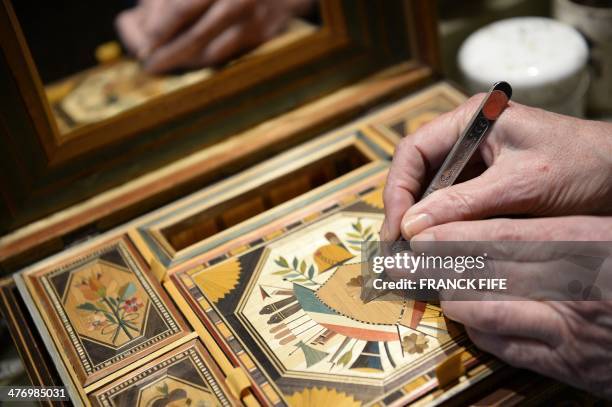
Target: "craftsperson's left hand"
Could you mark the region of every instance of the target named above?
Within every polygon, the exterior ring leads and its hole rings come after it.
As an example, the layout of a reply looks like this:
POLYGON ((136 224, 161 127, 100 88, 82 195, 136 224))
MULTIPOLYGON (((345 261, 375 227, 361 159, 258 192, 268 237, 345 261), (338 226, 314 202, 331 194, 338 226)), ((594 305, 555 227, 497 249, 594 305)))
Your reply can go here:
POLYGON ((265 42, 284 29, 292 16, 306 14, 314 0, 140 0, 137 6, 121 13, 116 22, 120 37, 131 52, 145 63, 145 69, 152 73, 159 73, 178 68, 194 68, 212 65, 224 62, 239 53, 265 42))
MULTIPOLYGON (((612 305, 612 301, 527 301, 442 301, 441 305, 446 316, 465 325, 468 335, 477 346, 514 366, 529 369, 565 382, 612 400, 612 305)), ((612 241, 612 217, 567 217, 526 219, 496 219, 477 221, 454 222, 429 228, 413 238, 411 244, 417 252, 434 246, 433 241, 498 241, 502 240, 533 241, 612 241)), ((610 263, 612 259, 608 258, 601 270, 597 281, 610 281, 610 263)), ((521 266, 515 271, 520 274, 521 266)))

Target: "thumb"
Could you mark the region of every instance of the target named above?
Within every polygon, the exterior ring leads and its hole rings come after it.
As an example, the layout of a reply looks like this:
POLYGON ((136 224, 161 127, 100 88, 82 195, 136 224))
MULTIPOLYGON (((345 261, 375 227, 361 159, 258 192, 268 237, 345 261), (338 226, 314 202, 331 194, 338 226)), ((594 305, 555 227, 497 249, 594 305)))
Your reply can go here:
POLYGON ((435 191, 424 199, 407 210, 402 219, 401 226, 402 235, 408 240, 422 231, 433 226, 458 221, 482 219, 496 215, 509 214, 515 211, 507 197, 510 189, 506 182, 502 183, 496 167, 492 166, 479 176, 465 182, 435 191))

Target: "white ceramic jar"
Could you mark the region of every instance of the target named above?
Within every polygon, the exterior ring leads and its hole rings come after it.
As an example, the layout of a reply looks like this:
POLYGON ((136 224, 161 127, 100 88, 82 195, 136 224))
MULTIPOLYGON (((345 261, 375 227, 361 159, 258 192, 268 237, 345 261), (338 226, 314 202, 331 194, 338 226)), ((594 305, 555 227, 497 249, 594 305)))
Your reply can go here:
POLYGON ((592 68, 591 73, 591 82, 588 94, 588 106, 593 113, 608 114, 612 113, 612 1, 555 0, 553 10, 556 18, 577 28, 588 40, 591 46, 591 52, 590 63, 592 68))
POLYGON ((494 82, 502 80, 509 82, 513 88, 513 100, 530 105, 561 113, 579 116, 584 114, 585 97, 589 80, 587 69, 588 49, 586 41, 573 27, 551 19, 536 17, 520 17, 495 22, 478 30, 468 37, 461 47, 458 56, 460 69, 465 79, 465 85, 471 93, 486 91, 494 82))

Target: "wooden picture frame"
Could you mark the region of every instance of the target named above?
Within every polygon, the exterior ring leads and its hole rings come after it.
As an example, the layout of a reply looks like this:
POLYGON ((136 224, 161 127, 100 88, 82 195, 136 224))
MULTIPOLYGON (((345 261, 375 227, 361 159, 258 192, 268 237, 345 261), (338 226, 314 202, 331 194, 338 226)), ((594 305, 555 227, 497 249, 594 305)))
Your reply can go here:
MULTIPOLYGON (((192 174, 179 185, 172 185, 138 195, 138 202, 160 201, 181 188, 191 190, 260 160, 265 148, 267 154, 289 146, 362 110, 372 103, 428 80, 438 69, 436 34, 433 3, 414 0, 380 2, 337 0, 322 0, 321 7, 324 24, 320 30, 276 51, 248 59, 225 69, 212 80, 193 85, 125 112, 112 119, 62 136, 51 119, 48 103, 43 95, 42 84, 9 0, 1 0, 0 5, 0 88, 4 89, 0 102, 0 149, 3 153, 0 168, 0 183, 3 192, 0 202, 0 233, 6 232, 170 163, 180 158, 219 143, 224 138, 343 88, 384 69, 394 67, 384 79, 387 86, 345 99, 330 116, 323 107, 299 128, 289 128, 279 139, 257 144, 255 149, 215 151, 215 156, 230 156, 211 167, 192 174), (393 76, 393 89, 388 86, 389 74, 393 76)), ((127 201, 114 208, 114 213, 129 209, 131 203, 127 201)), ((99 219, 99 215, 88 218, 85 222, 99 219)))

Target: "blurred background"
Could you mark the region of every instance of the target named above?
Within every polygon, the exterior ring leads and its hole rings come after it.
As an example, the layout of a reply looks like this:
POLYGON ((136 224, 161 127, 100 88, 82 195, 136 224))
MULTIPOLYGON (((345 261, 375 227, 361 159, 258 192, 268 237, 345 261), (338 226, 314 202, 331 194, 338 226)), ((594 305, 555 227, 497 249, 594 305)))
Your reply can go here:
MULTIPOLYGON (((477 90, 477 79, 485 72, 470 72, 470 58, 493 55, 486 47, 495 45, 497 38, 494 32, 484 32, 473 45, 475 50, 463 49, 469 61, 460 63, 461 46, 478 30, 494 22, 515 17, 534 16, 560 19, 569 27, 576 27, 575 33, 564 32, 570 42, 575 34, 579 36, 574 48, 569 48, 562 38, 553 38, 549 44, 546 29, 539 20, 535 26, 519 22, 505 29, 515 29, 521 34, 515 38, 518 56, 528 65, 533 60, 533 66, 527 66, 525 84, 525 97, 544 105, 566 110, 571 114, 609 120, 612 116, 612 95, 610 91, 612 56, 609 48, 612 43, 612 0, 438 0, 439 34, 443 76, 471 93, 477 90), (538 49, 549 49, 561 46, 564 52, 547 57, 559 70, 540 67, 542 52, 538 49), (530 40, 531 30, 541 30, 537 44, 530 40), (552 89, 550 99, 534 99, 533 94, 540 97, 552 89), (539 81, 529 81, 529 76, 537 76, 542 75, 539 81), (535 52, 540 58, 530 59, 529 52, 535 52), (564 106, 557 105, 559 98, 563 99, 564 106), (465 76, 470 74, 475 76, 469 80, 465 76)), ((53 82, 97 64, 92 48, 109 41, 119 41, 113 22, 117 14, 134 3, 123 0, 113 0, 81 2, 65 0, 50 2, 20 0, 13 3, 44 82, 53 82)), ((0 352, 0 385, 27 384, 28 381, 3 320, 0 331, 4 346, 0 352)), ((500 72, 511 68, 518 72, 527 65, 510 67, 506 61, 487 61, 500 72)), ((313 27, 320 23, 315 12, 305 17, 313 27)), ((502 40, 500 59, 506 54, 502 40)))

